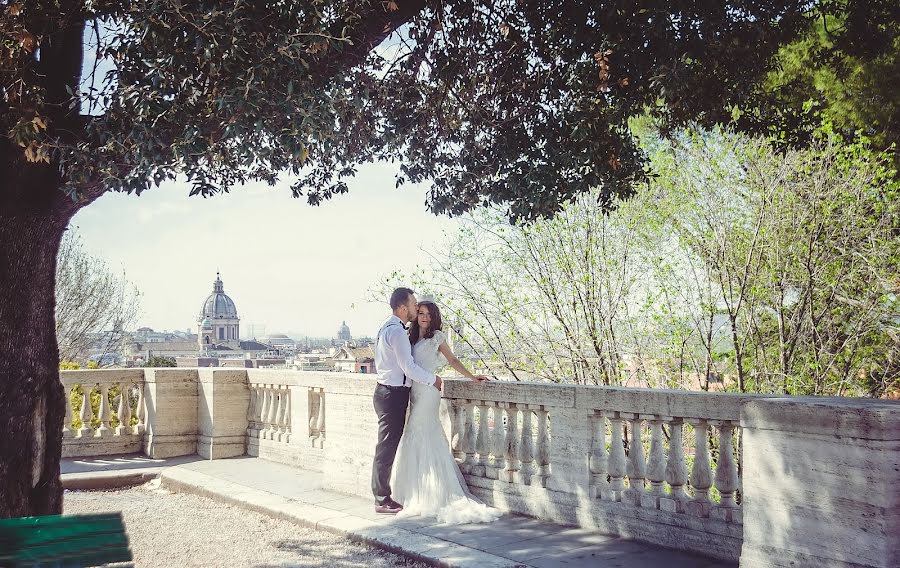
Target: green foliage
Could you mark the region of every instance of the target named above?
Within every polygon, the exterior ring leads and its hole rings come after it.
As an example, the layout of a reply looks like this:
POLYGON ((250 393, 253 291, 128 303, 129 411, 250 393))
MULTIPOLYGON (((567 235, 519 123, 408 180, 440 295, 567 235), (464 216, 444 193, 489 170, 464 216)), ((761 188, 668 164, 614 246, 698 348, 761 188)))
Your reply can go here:
POLYGON ((900 6, 895 2, 847 3, 846 10, 835 10, 832 2, 822 2, 812 14, 805 28, 794 41, 781 47, 775 57, 776 65, 760 84, 756 96, 767 101, 754 108, 744 108, 748 112, 738 121, 753 129, 768 129, 776 140, 789 144, 809 144, 823 122, 831 124, 845 139, 852 140, 859 134, 867 136, 876 150, 894 149, 900 140, 900 43, 900 6))
MULTIPOLYGON (((11 140, 1 151, 62 170, 68 195, 84 204, 108 189, 138 193, 180 175, 192 185, 191 193, 208 196, 250 181, 275 182, 284 171, 293 178, 292 192, 314 204, 346 191, 358 164, 379 159, 399 163, 398 183, 432 181, 427 206, 439 213, 460 214, 483 204, 503 204, 507 215, 520 220, 551 215, 573 196, 593 190, 599 204, 609 206, 647 180, 646 157, 628 128, 628 120, 649 110, 665 132, 687 124, 731 123, 752 133, 769 132, 776 108, 786 116, 800 116, 805 96, 774 96, 766 82, 778 65, 779 48, 807 40, 810 19, 824 15, 845 23, 829 40, 836 51, 860 63, 848 86, 861 86, 894 69, 895 7, 892 2, 729 2, 697 5, 655 1, 625 6, 619 2, 578 0, 474 2, 322 2, 310 0, 216 4, 178 1, 76 2, 70 10, 46 0, 8 2, 0 17, 4 33, 0 68, 7 105, 0 124, 11 140), (86 67, 81 54, 84 38, 89 37, 86 67)), ((875 116, 861 111, 854 124, 875 116)), ((882 85, 876 91, 896 98, 882 85)))
POLYGON ((148 368, 159 367, 176 367, 177 365, 175 358, 171 357, 161 356, 156 356, 154 355, 149 358, 143 366, 148 368))
POLYGON ((589 196, 569 202, 558 216, 526 225, 507 225, 501 211, 471 215, 440 251, 433 252, 433 264, 416 285, 435 294, 471 349, 472 356, 486 366, 513 377, 679 388, 727 388, 741 391, 878 396, 897 388, 900 375, 900 300, 896 271, 900 258, 898 182, 888 154, 874 151, 866 140, 847 145, 824 128, 811 149, 777 152, 765 141, 714 131, 681 134, 668 142, 652 141, 651 160, 659 175, 649 187, 605 215, 589 196))

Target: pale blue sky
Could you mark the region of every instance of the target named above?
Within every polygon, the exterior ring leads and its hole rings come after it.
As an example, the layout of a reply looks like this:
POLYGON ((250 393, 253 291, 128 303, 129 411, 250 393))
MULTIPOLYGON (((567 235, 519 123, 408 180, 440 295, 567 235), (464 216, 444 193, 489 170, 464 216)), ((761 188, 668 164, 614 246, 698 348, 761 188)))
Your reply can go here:
MULTIPOLYGON (((303 199, 292 199, 287 183, 277 185, 251 184, 214 198, 190 197, 188 184, 170 183, 138 195, 108 193, 77 214, 72 221, 89 252, 105 260, 112 269, 122 269, 142 294, 142 312, 136 324, 160 330, 195 329, 198 314, 219 269, 226 291, 235 302, 241 319, 241 336, 246 336, 251 324, 267 333, 279 333, 333 336, 344 319, 354 335, 373 335, 388 312, 387 305, 367 302, 367 291, 383 276, 396 270, 411 272, 417 264, 428 263, 421 248, 435 248, 442 241, 442 231, 456 226, 456 221, 433 215, 424 208, 426 185, 394 187, 396 167, 385 164, 360 165, 357 176, 349 182, 351 192, 313 208, 303 199)), ((91 28, 85 30, 85 54, 82 89, 88 89, 96 41, 91 28)), ((99 64, 97 81, 112 67, 109 59, 99 64)), ((82 112, 100 112, 83 106, 82 112)), ((393 44, 382 48, 388 53, 393 44)))
POLYGON ((203 301, 210 292, 218 269, 226 291, 235 302, 241 319, 242 335, 246 335, 251 323, 267 332, 332 336, 345 319, 354 335, 372 335, 388 312, 387 305, 366 302, 366 291, 383 276, 395 270, 410 272, 418 265, 427 265, 426 255, 419 249, 440 247, 442 231, 455 228, 457 221, 431 214, 424 208, 426 186, 394 187, 394 167, 383 164, 361 166, 348 195, 338 196, 318 207, 311 207, 302 199, 291 198, 287 183, 271 187, 261 184, 251 184, 212 198, 189 197, 187 184, 172 183, 147 191, 142 196, 108 193, 77 214, 72 221, 89 252, 104 259, 113 269, 122 269, 142 294, 142 311, 137 324, 159 330, 196 329, 196 320, 203 301))

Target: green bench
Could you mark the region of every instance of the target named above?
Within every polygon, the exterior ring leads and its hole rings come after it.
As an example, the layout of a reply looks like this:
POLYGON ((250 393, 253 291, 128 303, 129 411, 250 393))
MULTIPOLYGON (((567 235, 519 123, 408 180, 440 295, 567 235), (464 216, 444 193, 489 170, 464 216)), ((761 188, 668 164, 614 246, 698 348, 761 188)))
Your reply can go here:
POLYGON ((0 567, 64 568, 102 565, 107 563, 132 562, 132 557, 121 513, 108 513, 89 515, 67 516, 62 515, 0 519, 0 567))

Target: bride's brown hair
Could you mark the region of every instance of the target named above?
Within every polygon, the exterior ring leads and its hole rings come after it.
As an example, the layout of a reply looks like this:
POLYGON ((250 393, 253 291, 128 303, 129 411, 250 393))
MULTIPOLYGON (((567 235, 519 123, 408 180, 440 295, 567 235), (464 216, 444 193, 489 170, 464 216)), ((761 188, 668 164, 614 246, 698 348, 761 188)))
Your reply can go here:
MULTIPOLYGON (((418 303, 418 307, 424 307, 428 310, 431 319, 429 328, 422 339, 428 339, 433 337, 435 330, 442 330, 442 322, 439 308, 435 303, 426 301, 418 303)), ((415 317, 412 321, 409 330, 409 336, 411 345, 415 345, 420 338, 420 328, 418 322, 418 309, 415 317)))

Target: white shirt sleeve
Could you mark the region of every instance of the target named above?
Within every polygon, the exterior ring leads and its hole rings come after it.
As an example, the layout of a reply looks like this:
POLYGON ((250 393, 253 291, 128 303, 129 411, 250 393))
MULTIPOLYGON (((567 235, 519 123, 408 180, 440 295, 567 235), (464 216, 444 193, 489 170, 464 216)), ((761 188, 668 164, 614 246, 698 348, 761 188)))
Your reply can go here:
POLYGON ((392 328, 384 332, 384 339, 395 355, 398 363, 406 376, 414 381, 429 385, 433 385, 436 380, 436 375, 427 371, 415 363, 412 355, 410 343, 407 334, 392 328))

